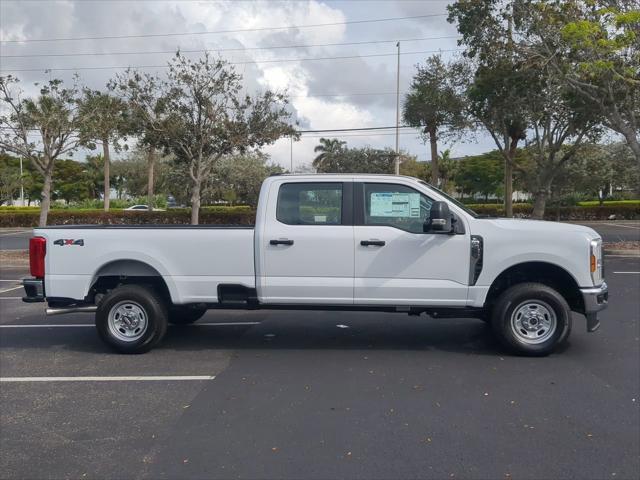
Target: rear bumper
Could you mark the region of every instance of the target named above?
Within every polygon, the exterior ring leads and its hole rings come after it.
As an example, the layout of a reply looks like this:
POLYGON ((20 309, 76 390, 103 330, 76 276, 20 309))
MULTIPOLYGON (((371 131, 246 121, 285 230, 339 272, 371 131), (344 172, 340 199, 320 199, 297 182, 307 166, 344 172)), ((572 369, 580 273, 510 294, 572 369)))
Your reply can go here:
POLYGON ((595 331, 599 328, 600 324, 598 317, 598 312, 608 307, 608 288, 607 284, 603 282, 603 284, 597 287, 583 288, 581 289, 585 310, 584 312, 587 319, 587 330, 591 332, 595 331))
POLYGON ((44 285, 42 279, 33 278, 31 279, 24 279, 22 283, 25 290, 26 295, 22 298, 23 302, 30 303, 45 302, 44 291, 44 285))

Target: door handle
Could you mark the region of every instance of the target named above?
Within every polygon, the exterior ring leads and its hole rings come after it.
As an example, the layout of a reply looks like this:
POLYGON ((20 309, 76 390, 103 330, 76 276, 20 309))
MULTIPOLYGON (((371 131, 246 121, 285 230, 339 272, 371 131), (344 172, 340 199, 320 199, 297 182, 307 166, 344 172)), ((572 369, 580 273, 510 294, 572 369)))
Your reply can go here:
POLYGON ((271 240, 270 241, 270 245, 289 245, 289 246, 294 244, 294 242, 293 240, 285 239, 273 239, 271 240))
POLYGON ((363 240, 359 243, 363 246, 381 246, 379 247, 385 246, 386 242, 385 241, 375 240, 363 240))

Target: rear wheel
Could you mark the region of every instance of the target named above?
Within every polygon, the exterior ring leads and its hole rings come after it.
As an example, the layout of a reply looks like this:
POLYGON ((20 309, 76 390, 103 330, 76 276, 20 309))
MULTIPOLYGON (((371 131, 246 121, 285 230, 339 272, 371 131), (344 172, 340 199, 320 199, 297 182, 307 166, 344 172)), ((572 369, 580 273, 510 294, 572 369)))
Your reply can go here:
POLYGON ((143 353, 157 345, 163 338, 167 330, 167 309, 164 303, 157 293, 149 288, 137 285, 123 285, 113 290, 104 297, 99 304, 96 314, 95 322, 98 333, 102 340, 118 351, 124 353, 143 353))
POLYGON ((174 306, 169 309, 169 323, 176 325, 186 325, 191 324, 198 320, 206 313, 207 309, 201 307, 179 306, 174 306))
POLYGON ((524 283, 513 286, 500 295, 492 311, 492 329, 501 342, 512 352, 523 355, 536 356, 544 356, 549 354, 560 345, 566 341, 571 331, 571 311, 565 299, 555 290, 545 285, 537 283, 524 283))

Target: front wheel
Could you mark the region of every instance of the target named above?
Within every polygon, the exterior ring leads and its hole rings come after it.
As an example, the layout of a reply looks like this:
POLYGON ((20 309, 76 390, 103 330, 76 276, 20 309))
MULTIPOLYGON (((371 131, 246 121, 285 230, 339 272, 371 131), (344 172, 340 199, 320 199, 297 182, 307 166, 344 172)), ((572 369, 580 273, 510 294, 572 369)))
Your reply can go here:
POLYGON ((531 356, 546 356, 567 340, 571 330, 571 311, 565 299, 555 290, 543 284, 535 283, 524 283, 513 286, 500 295, 492 311, 492 327, 494 332, 503 345, 516 354, 531 356))
POLYGON ((149 288, 137 285, 123 285, 113 290, 104 297, 100 303, 97 310, 95 320, 98 333, 102 340, 117 351, 124 353, 142 353, 148 351, 160 342, 166 333, 168 321, 167 308, 156 292, 149 288))

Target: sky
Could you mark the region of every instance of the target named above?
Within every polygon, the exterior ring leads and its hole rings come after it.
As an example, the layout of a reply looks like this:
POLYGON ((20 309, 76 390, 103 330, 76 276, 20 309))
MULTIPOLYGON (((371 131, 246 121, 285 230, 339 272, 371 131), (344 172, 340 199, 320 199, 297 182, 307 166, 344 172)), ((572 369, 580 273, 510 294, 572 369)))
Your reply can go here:
MULTIPOLYGON (((408 90, 417 65, 438 51, 446 61, 460 55, 455 27, 446 21, 446 0, 227 1, 21 0, 0 0, 0 75, 11 74, 21 79, 21 86, 27 95, 35 91, 34 83, 56 78, 70 83, 77 72, 83 85, 100 90, 117 73, 130 66, 152 73, 164 74, 167 61, 178 48, 187 56, 197 59, 206 49, 227 59, 242 76, 246 93, 251 94, 270 89, 288 92, 294 117, 300 129, 311 130, 394 126, 396 122, 397 41, 400 41, 400 100, 408 90)), ((308 133, 292 145, 287 138, 263 149, 273 161, 288 169, 301 170, 312 161, 320 136, 341 138, 353 147, 395 148, 395 130, 378 132, 308 133)), ((482 134, 469 136, 439 146, 440 151, 450 147, 453 157, 482 153, 495 148, 490 138, 482 134)), ((399 148, 427 161, 427 148, 414 129, 402 129, 399 148)))

